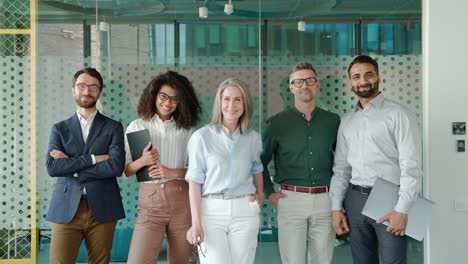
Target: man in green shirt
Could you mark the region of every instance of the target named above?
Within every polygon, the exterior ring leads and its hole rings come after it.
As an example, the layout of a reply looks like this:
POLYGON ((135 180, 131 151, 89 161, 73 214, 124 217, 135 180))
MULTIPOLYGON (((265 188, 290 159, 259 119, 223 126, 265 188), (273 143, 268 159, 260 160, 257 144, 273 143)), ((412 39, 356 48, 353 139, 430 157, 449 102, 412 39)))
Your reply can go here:
POLYGON ((279 243, 281 259, 283 264, 304 262, 307 247, 308 263, 331 263, 333 252, 334 233, 331 224, 331 204, 328 192, 332 171, 334 149, 340 120, 338 115, 331 113, 316 106, 315 100, 320 91, 320 85, 315 68, 309 63, 300 63, 295 66, 290 75, 289 88, 294 97, 294 106, 269 118, 266 122, 262 133, 264 150, 261 157, 264 168, 264 187, 266 195, 278 212, 279 243), (268 168, 268 164, 273 158, 275 167, 274 181, 282 187, 279 193, 274 191, 268 168))

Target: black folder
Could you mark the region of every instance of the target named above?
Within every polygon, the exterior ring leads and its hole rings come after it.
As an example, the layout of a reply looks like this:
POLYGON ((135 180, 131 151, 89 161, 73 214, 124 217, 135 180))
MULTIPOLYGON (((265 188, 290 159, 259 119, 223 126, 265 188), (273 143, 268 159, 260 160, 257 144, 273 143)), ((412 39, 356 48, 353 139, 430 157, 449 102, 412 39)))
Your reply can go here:
MULTIPOLYGON (((151 141, 148 129, 138 131, 129 133, 126 134, 131 154, 132 159, 135 161, 141 157, 144 149, 148 144, 151 141)), ((154 179, 149 176, 149 166, 146 166, 137 171, 136 176, 138 182, 150 181, 154 179)))

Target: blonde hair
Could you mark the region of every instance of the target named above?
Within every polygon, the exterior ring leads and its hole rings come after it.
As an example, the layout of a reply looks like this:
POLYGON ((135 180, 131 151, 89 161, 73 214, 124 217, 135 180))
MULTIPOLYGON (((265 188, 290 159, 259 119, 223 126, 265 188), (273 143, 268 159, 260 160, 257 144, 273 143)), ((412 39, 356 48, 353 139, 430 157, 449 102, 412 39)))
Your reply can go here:
POLYGON ((243 96, 244 108, 244 112, 241 116, 239 120, 239 124, 241 133, 246 133, 250 131, 250 122, 252 118, 253 110, 253 101, 249 91, 248 92, 247 86, 244 82, 238 79, 234 78, 228 78, 221 83, 218 88, 216 93, 215 100, 213 105, 211 125, 216 126, 219 130, 222 125, 222 95, 224 91, 227 87, 235 87, 239 88, 243 96))

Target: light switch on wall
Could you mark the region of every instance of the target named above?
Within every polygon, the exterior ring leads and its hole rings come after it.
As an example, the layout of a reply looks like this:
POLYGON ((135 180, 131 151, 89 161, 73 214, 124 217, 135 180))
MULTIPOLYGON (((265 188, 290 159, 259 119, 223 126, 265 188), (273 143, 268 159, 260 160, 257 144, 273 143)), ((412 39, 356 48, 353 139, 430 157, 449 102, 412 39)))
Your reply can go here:
POLYGON ((465 140, 457 140, 457 152, 465 152, 465 140))

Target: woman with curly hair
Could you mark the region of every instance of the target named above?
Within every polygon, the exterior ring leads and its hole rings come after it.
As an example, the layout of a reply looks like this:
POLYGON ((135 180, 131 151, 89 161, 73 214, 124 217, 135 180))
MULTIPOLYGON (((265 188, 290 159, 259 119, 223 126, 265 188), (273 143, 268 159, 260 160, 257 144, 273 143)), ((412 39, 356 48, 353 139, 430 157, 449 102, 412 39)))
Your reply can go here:
POLYGON ((127 159, 125 173, 128 178, 145 166, 149 166, 149 176, 155 180, 140 182, 138 205, 138 215, 135 225, 128 258, 128 263, 140 264, 145 263, 157 263, 158 256, 165 236, 167 237, 169 263, 195 263, 192 248, 185 238, 185 234, 191 225, 191 219, 188 192, 188 183, 184 180, 187 162, 187 145, 193 128, 199 120, 201 108, 193 87, 190 81, 185 77, 172 70, 154 77, 145 88, 140 98, 137 110, 139 118, 131 122, 126 131, 128 133, 148 129, 151 141, 145 148, 141 157, 136 160, 132 160, 127 141, 126 146, 127 159))

